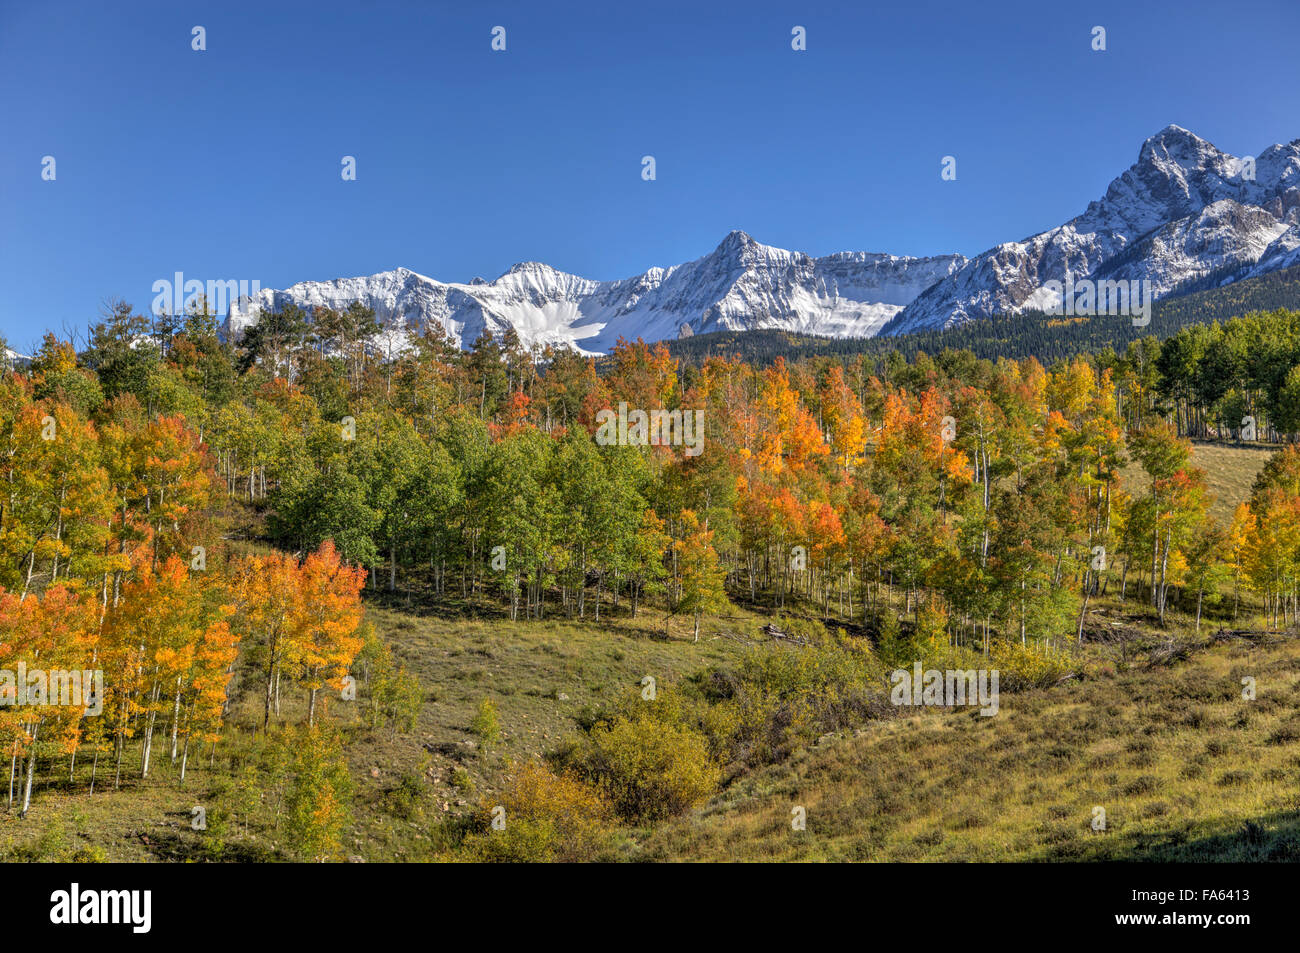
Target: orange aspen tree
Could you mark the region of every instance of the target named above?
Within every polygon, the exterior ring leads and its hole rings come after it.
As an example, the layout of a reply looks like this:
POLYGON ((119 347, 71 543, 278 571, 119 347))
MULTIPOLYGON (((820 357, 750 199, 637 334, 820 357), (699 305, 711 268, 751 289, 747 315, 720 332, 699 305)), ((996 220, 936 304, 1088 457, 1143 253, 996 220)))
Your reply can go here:
POLYGON ((240 561, 235 571, 236 603, 244 629, 261 645, 264 704, 263 730, 268 729, 273 707, 278 715, 279 701, 279 681, 287 659, 300 605, 298 590, 298 568, 296 560, 288 554, 275 553, 262 557, 247 557, 240 561))
POLYGON ((363 568, 346 566, 331 541, 326 541, 303 561, 298 573, 298 603, 289 651, 298 679, 308 689, 308 724, 314 724, 319 691, 326 685, 341 689, 343 677, 349 673, 352 663, 364 643, 358 632, 362 614, 360 594, 365 584, 366 572, 363 568))
MULTIPOLYGON (((48 588, 42 596, 14 601, 9 593, 0 596, 0 659, 6 672, 18 670, 21 683, 2 685, 0 692, 21 691, 25 697, 18 719, 22 735, 11 750, 16 755, 20 746, 26 753, 26 765, 19 774, 23 788, 20 817, 28 813, 41 739, 51 739, 55 753, 71 753, 75 750, 85 710, 90 701, 80 690, 84 673, 90 670, 96 647, 98 615, 94 603, 59 583, 48 588)), ((10 802, 12 807, 16 758, 11 754, 10 802)))
POLYGON ((227 691, 238 650, 239 637, 231 628, 225 616, 234 610, 232 606, 221 606, 222 618, 212 622, 205 628, 193 654, 191 667, 185 680, 179 712, 183 736, 179 781, 184 782, 191 738, 197 736, 199 740, 214 746, 219 739, 227 704, 227 691))

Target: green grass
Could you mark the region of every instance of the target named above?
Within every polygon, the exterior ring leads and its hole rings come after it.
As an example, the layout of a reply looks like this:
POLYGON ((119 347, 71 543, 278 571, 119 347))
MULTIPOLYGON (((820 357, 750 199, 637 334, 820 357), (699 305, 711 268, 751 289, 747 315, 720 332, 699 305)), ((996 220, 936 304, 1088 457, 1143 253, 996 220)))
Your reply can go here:
POLYGON ((660 683, 672 683, 705 666, 739 655, 740 644, 708 632, 694 645, 686 628, 665 639, 661 613, 645 612, 636 620, 621 618, 612 624, 448 620, 377 608, 369 616, 395 652, 426 688, 426 699, 415 734, 392 739, 383 733, 348 751, 353 776, 357 779, 358 849, 369 859, 400 859, 427 853, 409 842, 427 823, 448 815, 464 815, 501 790, 511 777, 510 764, 551 753, 576 731, 575 718, 585 706, 611 701, 651 675, 660 683), (420 773, 428 785, 428 807, 422 820, 395 823, 383 810, 384 794, 404 772, 420 773), (500 740, 485 751, 470 726, 481 702, 487 698, 495 703, 502 731, 500 740), (472 791, 452 784, 458 768, 472 784, 472 791))

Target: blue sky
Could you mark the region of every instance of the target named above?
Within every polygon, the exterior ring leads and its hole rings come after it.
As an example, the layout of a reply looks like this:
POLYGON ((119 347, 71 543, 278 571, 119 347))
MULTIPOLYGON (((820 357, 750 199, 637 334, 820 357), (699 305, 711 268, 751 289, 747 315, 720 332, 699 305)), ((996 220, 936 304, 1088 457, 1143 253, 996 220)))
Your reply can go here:
POLYGON ((797 2, 499 3, 58 2, 0 0, 0 333, 26 352, 47 329, 84 328, 110 296, 149 308, 153 282, 181 270, 187 278, 259 280, 264 288, 406 267, 446 281, 496 276, 518 261, 536 259, 590 278, 612 279, 702 256, 736 227, 767 243, 819 255, 842 250, 967 254, 1050 227, 1082 211, 1135 158, 1143 138, 1174 122, 1241 156, 1300 136, 1300 3, 1290 0, 1145 2, 833 3, 797 2), (1094 25, 1107 28, 1107 52, 1089 48, 1094 25), (957 181, 939 177, 944 155, 957 157, 957 181), (339 176, 345 154, 357 157, 356 182, 339 176), (656 156, 657 180, 641 180, 643 155, 656 156), (807 28, 807 51, 791 50, 793 26, 807 28), (506 52, 491 51, 491 29, 506 27, 506 52), (206 27, 206 52, 190 49, 194 25, 206 27), (41 160, 54 155, 57 179, 42 181, 41 160))

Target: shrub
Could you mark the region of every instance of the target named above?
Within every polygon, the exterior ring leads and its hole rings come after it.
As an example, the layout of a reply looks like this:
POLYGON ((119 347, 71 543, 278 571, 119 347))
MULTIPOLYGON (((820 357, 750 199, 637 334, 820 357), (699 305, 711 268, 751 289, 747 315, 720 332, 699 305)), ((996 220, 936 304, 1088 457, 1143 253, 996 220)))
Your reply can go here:
MULTIPOLYGON (((521 863, 543 863, 552 860, 551 853, 556 837, 553 825, 546 821, 523 818, 510 819, 508 814, 504 830, 473 834, 463 842, 464 859, 474 862, 521 863)), ((486 814, 482 822, 486 826, 490 821, 490 814, 486 814)))
POLYGON ((904 634, 899 618, 891 608, 885 608, 876 615, 877 647, 876 653, 882 663, 889 668, 910 667, 921 654, 918 648, 914 630, 904 634))
POLYGON ((387 793, 389 812, 395 816, 408 820, 416 819, 422 812, 422 805, 428 794, 428 786, 423 777, 413 772, 403 772, 399 777, 397 785, 387 793))
POLYGON ((650 822, 680 814, 705 801, 716 789, 720 775, 718 767, 711 757, 705 737, 696 730, 664 723, 646 714, 620 716, 595 728, 589 736, 589 746, 582 765, 585 774, 597 784, 617 811, 626 818, 638 822, 650 822))
POLYGON ((937 651, 948 644, 947 626, 948 622, 948 614, 937 598, 932 596, 924 601, 918 609, 915 642, 930 652, 937 651))
POLYGON ((572 773, 554 773, 541 763, 530 761, 522 765, 501 799, 505 812, 505 825, 503 830, 490 830, 493 805, 485 802, 478 815, 480 831, 465 840, 465 852, 471 859, 491 861, 543 862, 552 861, 572 862, 592 860, 608 838, 607 822, 611 815, 609 806, 598 792, 572 773))
POLYGON ((467 792, 473 790, 474 786, 474 782, 467 769, 462 766, 458 766, 453 769, 450 779, 451 786, 459 791, 467 792))
POLYGON ((818 620, 786 615, 778 615, 773 621, 774 625, 783 632, 794 639, 817 645, 824 643, 828 637, 825 625, 818 620))
POLYGON ((862 643, 832 638, 820 647, 784 648, 753 651, 745 657, 724 712, 704 720, 709 727, 730 727, 730 736, 725 745, 730 758, 752 764, 781 761, 798 747, 825 733, 840 730, 865 721, 883 704, 884 693, 871 688, 883 679, 883 668, 862 643))
POLYGON ((411 732, 415 728, 423 699, 423 693, 418 679, 395 661, 390 646, 381 642, 372 652, 367 664, 368 688, 365 711, 368 724, 373 728, 388 727, 394 737, 400 732, 411 732))
POLYGON ((994 643, 991 650, 991 662, 999 672, 999 689, 1005 691, 1021 691, 1033 688, 1049 688, 1072 671, 1068 658, 1049 654, 1044 650, 1034 645, 1022 645, 1017 641, 1005 640, 994 643))

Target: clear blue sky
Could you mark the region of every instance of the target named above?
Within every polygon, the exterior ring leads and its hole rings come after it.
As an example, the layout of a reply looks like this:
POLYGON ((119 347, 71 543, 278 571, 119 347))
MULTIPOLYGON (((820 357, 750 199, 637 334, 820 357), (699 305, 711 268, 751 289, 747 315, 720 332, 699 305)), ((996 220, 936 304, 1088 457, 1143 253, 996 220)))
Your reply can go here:
POLYGON ((108 296, 148 309, 159 277, 258 279, 264 288, 406 267, 447 281, 494 277, 519 260, 537 259, 586 277, 615 278, 705 255, 734 227, 761 241, 818 255, 849 249, 908 254, 971 253, 1054 225, 1078 213, 1136 158, 1141 141, 1172 121, 1240 156, 1300 136, 1300 4, 1293 0, 1142 2, 1043 0, 977 3, 655 2, 645 3, 240 2, 0 0, 0 333, 26 352, 47 328, 85 327, 108 296), (951 153, 959 162, 956 182, 941 181, 940 160, 951 153), (1107 53, 1089 49, 1093 25, 1107 27, 1107 53), (807 27, 807 52, 789 48, 794 25, 807 27), (343 155, 357 157, 357 181, 341 181, 343 155), (658 180, 642 181, 640 159, 656 156, 658 180), (190 50, 194 25, 207 28, 207 51, 190 50), (507 51, 489 49, 495 25, 506 26, 507 51), (41 159, 56 157, 57 180, 41 181, 41 159))

